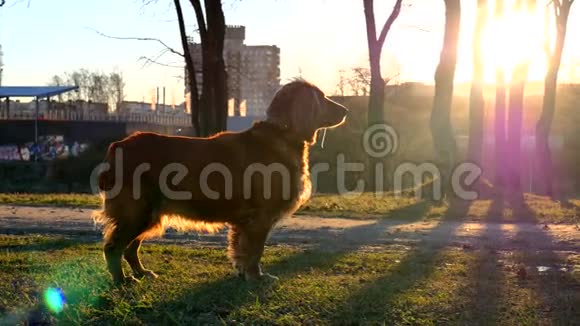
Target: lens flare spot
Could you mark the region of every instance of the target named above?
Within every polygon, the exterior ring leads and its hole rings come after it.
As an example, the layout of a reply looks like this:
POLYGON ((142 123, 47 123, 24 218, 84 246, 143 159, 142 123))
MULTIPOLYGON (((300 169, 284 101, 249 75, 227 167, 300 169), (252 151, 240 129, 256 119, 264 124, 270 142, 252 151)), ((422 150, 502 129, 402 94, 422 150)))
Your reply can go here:
POLYGON ((64 295, 61 289, 57 288, 48 288, 44 293, 44 301, 50 311, 56 313, 60 313, 63 309, 66 302, 64 295))

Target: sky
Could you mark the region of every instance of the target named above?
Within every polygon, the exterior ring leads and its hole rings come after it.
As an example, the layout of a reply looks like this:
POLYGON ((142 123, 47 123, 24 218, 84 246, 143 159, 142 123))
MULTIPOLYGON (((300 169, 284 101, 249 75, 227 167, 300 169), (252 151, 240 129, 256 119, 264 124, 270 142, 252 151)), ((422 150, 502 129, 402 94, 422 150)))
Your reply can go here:
MULTIPOLYGON (((155 87, 167 87, 168 97, 180 103, 183 98, 183 69, 157 66, 146 66, 138 59, 143 56, 154 57, 163 49, 158 43, 108 39, 97 34, 94 30, 110 35, 159 38, 176 49, 180 48, 179 34, 172 1, 164 0, 145 6, 142 0, 9 0, 0 11, 0 42, 4 56, 4 85, 46 85, 52 76, 82 68, 104 72, 121 71, 127 83, 127 100, 150 100, 155 87)), ((283 82, 299 75, 320 86, 327 94, 335 93, 339 70, 368 66, 368 60, 364 14, 361 0, 223 0, 227 24, 246 26, 246 45, 278 45, 281 49, 281 78, 283 82)), ((427 0, 405 0, 401 14, 386 40, 382 60, 384 77, 398 74, 401 81, 432 82, 443 38, 444 14, 443 1, 427 0)), ((475 0, 462 0, 462 23, 457 80, 464 83, 470 79, 471 41, 475 18, 475 0)), ((567 68, 574 63, 580 64, 580 44, 574 41, 574 31, 580 31, 580 5, 575 5, 570 17, 568 38, 561 77, 562 81, 580 81, 580 71, 567 68)), ((394 0, 375 0, 377 29, 381 28, 393 5, 394 0)), ((195 31, 193 12, 188 1, 182 1, 189 30, 195 31)), ((184 65, 178 56, 167 54, 159 61, 180 66, 184 65)), ((542 80, 542 68, 532 69, 531 79, 542 80)))

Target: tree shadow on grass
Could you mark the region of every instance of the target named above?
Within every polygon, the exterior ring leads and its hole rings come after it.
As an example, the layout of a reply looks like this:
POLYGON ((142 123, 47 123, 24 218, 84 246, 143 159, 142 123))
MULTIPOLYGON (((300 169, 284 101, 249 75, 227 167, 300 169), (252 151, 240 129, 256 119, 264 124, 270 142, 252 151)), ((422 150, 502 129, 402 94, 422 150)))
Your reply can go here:
MULTIPOLYGON (((526 271, 524 277, 520 277, 520 285, 530 289, 538 296, 542 303, 540 317, 547 319, 556 324, 566 324, 580 321, 580 281, 574 277, 573 265, 562 256, 570 253, 558 252, 558 244, 549 233, 549 226, 540 226, 536 215, 523 198, 516 198, 513 203, 514 214, 521 220, 537 225, 537 230, 533 235, 534 247, 540 249, 534 251, 524 250, 516 257, 521 269, 526 271)), ((517 241, 524 242, 529 241, 530 237, 525 236, 524 231, 520 226, 515 236, 517 241)), ((571 254, 578 255, 578 250, 571 254)))
MULTIPOLYGON (((389 323, 408 322, 406 314, 395 302, 398 296, 425 281, 433 274, 438 265, 442 263, 441 254, 450 242, 445 241, 439 243, 431 244, 425 243, 419 244, 417 248, 409 253, 391 270, 385 271, 384 275, 354 291, 349 297, 333 314, 336 322, 349 324, 350 323, 368 322, 373 323, 387 321, 389 323)), ((432 236, 450 238, 460 224, 456 223, 451 227, 447 227, 444 222, 450 219, 455 219, 459 216, 465 216, 469 210, 470 202, 457 200, 452 202, 440 222, 429 232, 432 236)))
MULTIPOLYGON (((445 263, 442 253, 449 246, 448 242, 436 244, 421 243, 381 276, 359 287, 355 286, 346 300, 335 309, 320 313, 332 322, 343 324, 350 323, 387 321, 392 322, 408 322, 421 317, 422 311, 401 308, 400 296, 428 281, 438 268, 445 263)), ((241 307, 265 301, 279 289, 277 283, 263 284, 248 284, 234 277, 227 277, 214 282, 209 282, 187 290, 170 302, 165 302, 159 311, 174 311, 176 316, 170 317, 165 314, 160 320, 201 323, 223 322, 241 307)), ((472 298, 465 302, 453 302, 453 306, 425 313, 425 317, 443 322, 457 320, 468 323, 473 321, 500 322, 501 314, 504 309, 501 305, 506 276, 502 270, 496 246, 482 247, 476 254, 475 262, 469 269, 468 283, 461 285, 462 299, 472 298)), ((348 229, 336 237, 336 242, 363 233, 365 241, 351 246, 349 250, 325 251, 322 255, 320 250, 324 244, 296 254, 265 266, 266 271, 274 273, 283 279, 292 278, 311 269, 329 270, 344 256, 366 245, 380 243, 386 229, 394 227, 400 222, 379 221, 374 224, 348 229)), ((543 286, 538 282, 530 284, 546 303, 549 318, 558 322, 567 322, 578 319, 578 312, 574 304, 578 299, 578 283, 569 273, 552 277, 550 286, 543 286)), ((459 202, 452 205, 441 221, 466 215, 470 203, 459 202)), ((486 219, 496 222, 503 222, 504 201, 495 199, 486 219)), ((489 223, 480 236, 489 239, 501 239, 503 230, 497 224, 489 223)), ((515 220, 520 221, 534 217, 533 213, 525 205, 519 206, 512 204, 515 220)), ((453 228, 446 227, 441 223, 431 230, 431 234, 449 238, 460 224, 453 228)), ((431 204, 421 204, 425 206, 406 207, 407 211, 417 209, 418 217, 424 216, 431 204)), ((534 266, 537 255, 522 255, 523 263, 527 266, 534 266)), ((541 232, 539 243, 551 243, 552 239, 546 232, 541 232)), ((548 251, 553 264, 561 264, 562 260, 556 253, 548 251)), ((406 220, 402 224, 411 222, 406 220)))
MULTIPOLYGON (((164 302, 161 307, 155 309, 161 312, 173 311, 169 314, 163 313, 156 316, 156 322, 207 324, 223 322, 232 313, 241 307, 252 303, 258 300, 267 300, 267 295, 278 288, 278 282, 254 283, 243 282, 239 277, 230 276, 213 282, 209 282, 185 291, 169 302, 164 302)), ((386 231, 391 228, 421 220, 428 211, 432 204, 428 202, 419 202, 389 213, 393 220, 379 220, 373 224, 350 228, 337 235, 333 241, 342 242, 346 239, 356 239, 347 248, 337 245, 334 249, 330 240, 322 241, 313 247, 299 252, 288 257, 264 266, 264 271, 276 275, 282 280, 291 278, 314 269, 329 270, 342 258, 366 245, 380 244, 386 231), (407 218, 403 219, 397 219, 397 212, 407 218)), ((333 237, 324 236, 325 240, 333 237)), ((319 232, 332 232, 323 230, 319 232)))
POLYGON ((505 276, 499 265, 500 260, 499 256, 498 247, 502 244, 495 243, 496 239, 503 239, 503 232, 499 225, 493 222, 501 222, 503 218, 503 213, 505 206, 504 198, 498 197, 494 198, 492 204, 488 210, 485 219, 486 225, 480 236, 486 244, 475 253, 476 257, 475 262, 469 273, 469 283, 463 287, 466 297, 471 298, 464 306, 460 324, 469 324, 475 321, 483 321, 490 324, 499 324, 501 311, 500 300, 505 280, 505 276))

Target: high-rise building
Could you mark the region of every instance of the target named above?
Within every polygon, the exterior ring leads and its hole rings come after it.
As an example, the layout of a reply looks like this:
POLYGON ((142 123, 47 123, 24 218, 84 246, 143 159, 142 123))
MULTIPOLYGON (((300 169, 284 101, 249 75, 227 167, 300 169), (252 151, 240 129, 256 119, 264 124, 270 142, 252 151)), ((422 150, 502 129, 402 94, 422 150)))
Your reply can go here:
MULTIPOLYGON (((251 116, 264 116, 267 108, 275 92, 280 86, 280 49, 274 45, 245 45, 245 26, 227 26, 224 44, 224 59, 228 77, 227 82, 230 101, 233 105, 234 115, 244 115, 251 116)), ((202 57, 201 44, 190 41, 190 50, 196 70, 196 78, 198 85, 198 92, 201 93, 202 75, 201 71, 202 57)), ((190 91, 186 81, 186 93, 190 91)))

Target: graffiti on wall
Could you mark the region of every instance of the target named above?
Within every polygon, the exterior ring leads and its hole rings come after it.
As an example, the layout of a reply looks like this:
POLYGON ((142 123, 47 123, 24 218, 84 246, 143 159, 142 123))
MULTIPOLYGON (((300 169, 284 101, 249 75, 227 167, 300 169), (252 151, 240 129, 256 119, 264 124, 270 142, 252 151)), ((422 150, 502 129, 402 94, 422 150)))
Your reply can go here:
POLYGON ((88 148, 88 144, 75 142, 67 143, 62 135, 52 135, 48 136, 41 136, 37 145, 32 142, 21 144, 0 145, 0 161, 32 161, 38 159, 38 160, 49 161, 60 159, 65 159, 69 157, 77 157, 88 148))

